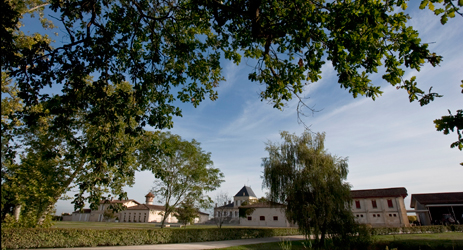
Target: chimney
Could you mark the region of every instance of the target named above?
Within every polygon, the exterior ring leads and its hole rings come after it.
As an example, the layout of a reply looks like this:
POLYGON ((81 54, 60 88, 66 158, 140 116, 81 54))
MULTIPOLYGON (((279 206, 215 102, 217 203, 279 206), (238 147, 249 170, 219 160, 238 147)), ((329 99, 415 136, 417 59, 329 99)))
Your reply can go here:
POLYGON ((145 203, 149 205, 152 205, 153 203, 154 198, 155 196, 150 192, 145 196, 146 198, 146 199, 145 203))
POLYGON ((217 203, 215 203, 215 207, 217 207, 217 203))

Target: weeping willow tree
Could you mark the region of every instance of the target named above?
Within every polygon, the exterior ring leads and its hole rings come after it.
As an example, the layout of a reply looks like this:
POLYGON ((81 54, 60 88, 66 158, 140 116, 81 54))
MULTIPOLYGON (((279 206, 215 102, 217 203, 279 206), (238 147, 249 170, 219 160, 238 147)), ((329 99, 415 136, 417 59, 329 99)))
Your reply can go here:
POLYGON ((271 200, 277 202, 287 204, 286 215, 288 220, 297 224, 302 233, 308 237, 314 234, 314 247, 319 248, 325 247, 325 239, 329 236, 334 242, 343 243, 336 245, 348 247, 351 237, 355 232, 357 228, 349 205, 351 201, 350 192, 350 186, 346 181, 348 170, 347 158, 342 158, 328 153, 324 148, 325 133, 318 133, 314 135, 310 131, 306 131, 300 136, 286 132, 281 132, 282 143, 269 142, 266 147, 269 156, 264 158, 262 164, 264 168, 263 186, 268 188, 271 200))

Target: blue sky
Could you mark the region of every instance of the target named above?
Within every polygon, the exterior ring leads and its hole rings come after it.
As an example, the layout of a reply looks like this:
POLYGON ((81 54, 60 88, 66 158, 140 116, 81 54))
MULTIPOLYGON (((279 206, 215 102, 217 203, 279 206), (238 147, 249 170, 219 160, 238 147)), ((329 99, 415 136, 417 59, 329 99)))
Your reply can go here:
MULTIPOLYGON (((422 42, 429 43, 429 49, 443 56, 443 62, 436 68, 426 64, 420 72, 408 71, 405 78, 416 75, 420 87, 425 90, 432 86, 433 90, 444 96, 421 108, 418 102, 409 103, 407 93, 386 84, 379 74, 372 77, 373 84, 381 85, 384 92, 376 101, 363 97, 354 98, 337 84, 337 77, 329 62, 323 68, 322 80, 306 87, 304 95, 308 97, 307 104, 321 111, 303 119, 313 132, 326 132, 326 148, 333 154, 349 158, 349 170, 348 181, 354 189, 367 189, 397 187, 406 187, 409 195, 406 199, 406 206, 410 205, 410 196, 415 193, 463 191, 463 167, 458 164, 463 161, 462 152, 456 149, 450 149, 450 144, 458 139, 456 133, 448 135, 436 131, 433 120, 447 114, 447 108, 454 112, 462 108, 463 100, 460 85, 463 78, 463 45, 462 18, 458 16, 442 26, 438 17, 428 10, 418 10, 417 1, 413 1, 408 10, 412 18, 409 23, 419 31, 422 42)), ((243 59, 239 66, 224 61, 223 68, 226 81, 221 83, 217 90, 220 97, 215 101, 205 100, 197 109, 188 104, 181 104, 183 117, 174 118, 174 128, 170 131, 189 140, 194 138, 201 143, 203 150, 211 152, 214 163, 225 174, 225 181, 218 190, 208 194, 213 198, 220 190, 232 196, 244 185, 251 186, 258 197, 264 196, 266 190, 262 190, 262 174, 261 159, 266 156, 265 143, 269 141, 280 141, 279 132, 284 130, 300 135, 305 127, 297 122, 296 101, 289 102, 283 111, 275 109, 265 101, 261 101, 258 94, 265 86, 250 82, 247 77, 254 64, 243 59)), ((136 185, 126 188, 129 198, 144 202, 144 197, 153 186, 154 176, 149 172, 138 172, 136 176, 136 185)), ((68 201, 58 201, 56 213, 73 212, 73 205, 68 201)))

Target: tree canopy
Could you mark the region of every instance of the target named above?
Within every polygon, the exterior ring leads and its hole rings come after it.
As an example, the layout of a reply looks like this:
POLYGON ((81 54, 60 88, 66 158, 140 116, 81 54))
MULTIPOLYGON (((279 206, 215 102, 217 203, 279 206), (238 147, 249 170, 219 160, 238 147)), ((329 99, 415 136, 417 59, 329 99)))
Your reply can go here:
POLYGON ((327 235, 334 240, 339 240, 348 248, 348 238, 355 232, 356 227, 352 213, 349 206, 351 202, 350 185, 345 182, 348 173, 347 158, 342 158, 329 154, 324 148, 325 134, 312 134, 307 130, 300 136, 285 131, 280 134, 283 142, 279 143, 268 142, 266 150, 270 156, 263 158, 262 165, 264 167, 263 186, 269 189, 270 200, 288 205, 285 211, 288 220, 296 223, 303 234, 310 238, 311 234, 315 236, 315 247, 319 248, 324 246, 327 235))
MULTIPOLYGON (((76 207, 82 207, 86 200, 95 206, 107 188, 122 199, 125 195, 122 186, 133 183, 134 173, 138 168, 134 161, 136 154, 135 146, 148 125, 156 129, 172 128, 172 117, 182 115, 178 102, 188 102, 196 106, 206 98, 217 99, 216 87, 224 80, 220 60, 224 58, 239 64, 243 56, 255 63, 255 69, 249 76, 249 80, 266 85, 259 97, 273 103, 275 108, 282 108, 285 102, 301 95, 304 85, 320 80, 322 65, 330 61, 335 69, 340 87, 347 89, 355 97, 362 95, 375 99, 382 93, 378 83, 371 83, 370 76, 384 69, 383 79, 390 84, 406 91, 410 101, 418 100, 423 106, 439 95, 421 90, 414 78, 404 79, 405 69, 419 70, 425 62, 435 66, 442 60, 440 56, 430 51, 427 44, 422 43, 417 32, 406 23, 411 18, 402 12, 407 7, 406 0, 369 1, 241 0, 160 0, 156 1, 136 0, 103 1, 99 0, 66 1, 56 0, 2 0, 1 42, 2 98, 2 172, 7 171, 3 162, 14 162, 18 144, 15 135, 18 127, 24 126, 32 130, 38 129, 44 119, 49 121, 47 133, 60 139, 67 153, 54 155, 62 160, 72 162, 69 166, 76 175, 69 180, 81 189, 75 200, 76 207), (43 29, 30 30, 31 22, 23 22, 28 14, 38 16, 43 29), (59 40, 55 42, 50 34, 55 25, 60 27, 59 40), (3 109, 4 99, 13 98, 9 109, 3 109), (50 12, 54 23, 44 17, 46 10, 50 12), (3 87, 9 84, 15 89, 14 93, 3 87)), ((422 8, 428 7, 445 20, 454 16, 460 9, 450 0, 444 0, 444 8, 434 9, 434 4, 439 0, 423 0, 422 8)))
POLYGON ((180 136, 167 133, 159 133, 159 137, 152 143, 160 142, 168 145, 168 150, 164 152, 156 158, 151 158, 151 149, 143 150, 140 155, 144 158, 139 162, 154 174, 156 179, 154 183, 155 185, 151 190, 164 204, 165 208, 163 212, 162 226, 164 226, 165 220, 176 211, 177 207, 183 204, 190 203, 197 207, 208 208, 212 202, 211 198, 205 194, 219 187, 223 180, 223 175, 218 168, 212 168, 211 154, 203 151, 198 142, 194 140, 190 141, 182 140, 180 136))

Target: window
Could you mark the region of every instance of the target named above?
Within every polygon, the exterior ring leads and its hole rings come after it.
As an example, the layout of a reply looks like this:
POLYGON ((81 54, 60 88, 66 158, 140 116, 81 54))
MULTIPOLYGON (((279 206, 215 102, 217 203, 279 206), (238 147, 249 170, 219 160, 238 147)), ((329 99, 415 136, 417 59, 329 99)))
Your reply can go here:
POLYGON ((129 213, 128 218, 128 222, 131 222, 131 213, 129 213))
POLYGON ((377 214, 377 217, 380 217, 380 214, 377 214))
POLYGON ((387 202, 389 208, 393 208, 393 203, 391 199, 388 199, 387 202))
POLYGON ((273 216, 273 220, 276 221, 278 221, 278 216, 273 216))
POLYGON ((356 216, 357 217, 359 217, 358 213, 356 216))
POLYGON ((363 214, 361 214, 360 217, 363 217, 363 214))
POLYGON ((248 221, 251 221, 252 219, 252 217, 247 217, 248 221))
POLYGON ((376 217, 376 214, 373 214, 373 217, 376 217))
POLYGON ((235 217, 238 217, 238 211, 235 211, 235 217))
POLYGON ((397 217, 397 214, 393 214, 394 217, 397 217))
POLYGON ((260 221, 265 221, 265 216, 260 216, 260 221))
POLYGON ((389 217, 392 217, 392 214, 389 214, 389 217))
POLYGON ((144 222, 146 222, 146 213, 144 213, 144 222))
POLYGON ((123 222, 126 222, 126 213, 124 213, 124 217, 123 222))
POLYGON ((377 208, 377 205, 376 200, 372 200, 372 206, 373 208, 377 208))
POLYGON ((360 203, 360 201, 358 200, 356 200, 355 203, 357 209, 360 209, 361 208, 360 203))

